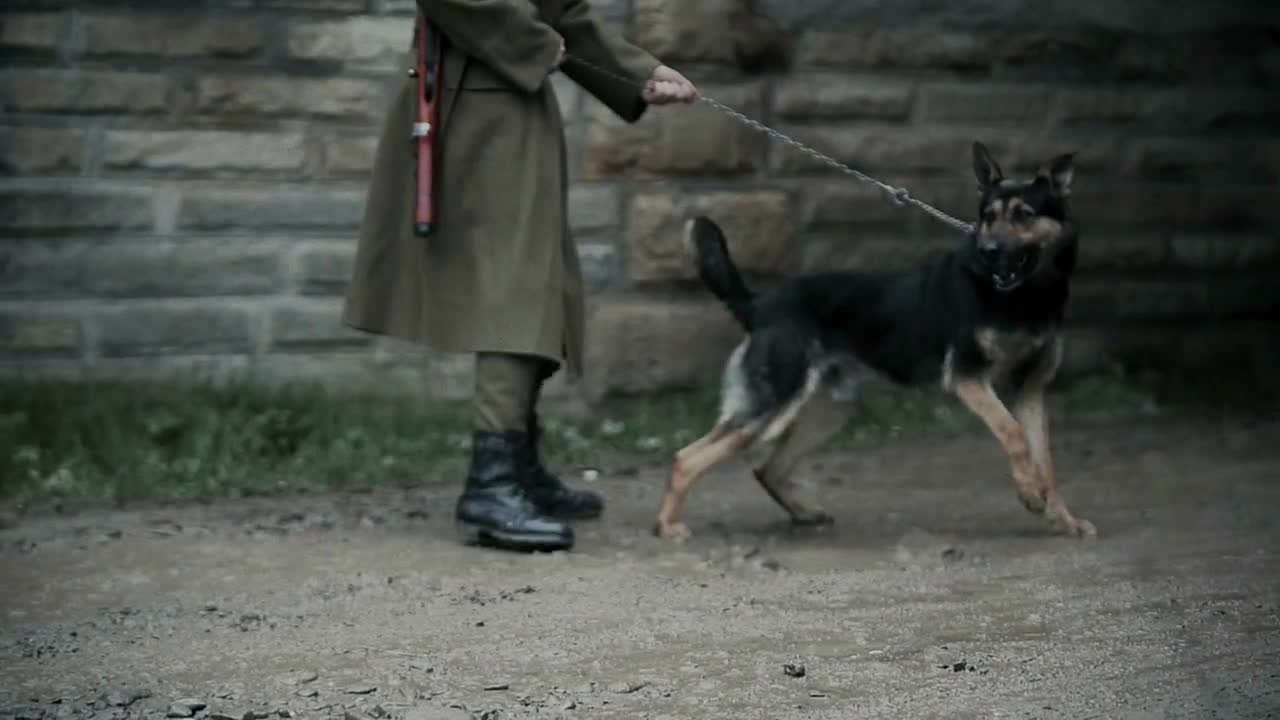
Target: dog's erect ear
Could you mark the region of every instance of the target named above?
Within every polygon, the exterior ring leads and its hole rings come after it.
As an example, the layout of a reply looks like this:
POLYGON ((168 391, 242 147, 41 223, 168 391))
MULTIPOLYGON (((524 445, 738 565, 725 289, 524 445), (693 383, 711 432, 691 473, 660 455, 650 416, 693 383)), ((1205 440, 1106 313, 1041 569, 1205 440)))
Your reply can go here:
POLYGON ((980 191, 985 191, 999 182, 1003 177, 1003 173, 985 145, 980 142, 974 142, 972 147, 973 159, 973 167, 980 191))
POLYGON ((1074 162, 1075 152, 1061 154, 1054 158, 1041 169, 1038 174, 1048 180, 1059 195, 1066 196, 1070 194, 1072 180, 1074 173, 1074 162))

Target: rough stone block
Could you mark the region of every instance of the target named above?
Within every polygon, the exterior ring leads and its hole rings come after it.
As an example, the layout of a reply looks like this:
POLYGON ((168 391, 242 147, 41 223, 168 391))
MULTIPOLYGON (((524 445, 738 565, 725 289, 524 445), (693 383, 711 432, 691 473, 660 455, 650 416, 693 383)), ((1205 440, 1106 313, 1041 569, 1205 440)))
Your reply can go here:
POLYGON ((1177 266, 1200 269, 1262 269, 1280 266, 1280 236, 1263 234, 1241 234, 1218 231, 1199 233, 1178 233, 1171 238, 1172 260, 1177 266))
POLYGON ((1051 95, 1048 88, 1037 86, 982 84, 928 84, 919 89, 920 121, 944 124, 1010 125, 1025 129, 1043 127, 1047 118, 1051 95))
POLYGON ((86 243, 50 239, 15 239, 7 239, 0 246, 0 297, 29 300, 56 297, 67 297, 79 294, 83 286, 83 274, 85 267, 86 243))
POLYGON ((62 356, 78 354, 82 337, 80 321, 76 318, 33 311, 27 314, 16 311, 0 312, 0 357, 19 357, 36 355, 62 356))
POLYGON ((413 25, 402 18, 353 17, 339 21, 295 23, 289 27, 286 46, 289 57, 300 60, 324 61, 384 69, 399 68, 407 63, 412 37, 413 25))
POLYGON ((1125 235, 1109 232, 1084 236, 1078 246, 1078 266, 1083 271, 1099 269, 1124 270, 1139 270, 1159 268, 1167 264, 1169 257, 1168 238, 1162 234, 1143 234, 1125 235))
MULTIPOLYGON (((678 112, 649 112, 635 124, 625 124, 598 102, 589 101, 587 111, 588 123, 584 151, 585 176, 590 179, 624 176, 639 179, 688 174, 707 175, 727 175, 747 173, 757 170, 763 163, 764 136, 707 107, 697 106, 678 112)), ((754 84, 704 88, 707 93, 750 116, 760 111, 761 86, 754 84)))
POLYGON ((721 305, 703 300, 656 299, 623 296, 597 298, 591 309, 586 337, 588 358, 584 389, 588 395, 598 399, 611 394, 643 393, 715 384, 731 350, 744 335, 721 305))
POLYGON ((253 350, 253 317, 247 308, 231 305, 206 304, 199 306, 178 306, 160 307, 153 305, 123 307, 98 313, 89 320, 95 328, 99 353, 106 358, 164 355, 247 353, 253 350))
POLYGON ((166 76, 157 74, 107 71, 11 69, 0 72, 0 109, 6 112, 92 113, 125 112, 132 114, 147 114, 164 112, 169 109, 166 100, 169 84, 166 76))
POLYGON ((1080 223, 1085 224, 1085 235, 1091 234, 1088 227, 1121 226, 1129 230, 1146 225, 1179 225, 1200 223, 1202 215, 1196 188, 1161 185, 1098 183, 1088 183, 1077 181, 1080 186, 1072 191, 1072 214, 1080 223))
POLYGON ((151 230, 154 224, 152 198, 144 193, 97 191, 75 188, 59 190, 14 189, 0 192, 0 233, 30 235, 70 231, 151 230))
POLYGON ((820 66, 875 68, 939 68, 969 71, 988 68, 994 61, 994 49, 987 39, 969 32, 931 29, 874 27, 870 29, 851 31, 816 31, 809 33, 800 51, 800 61, 805 64, 820 66))
MULTIPOLYGON (((917 129, 909 131, 834 125, 830 126, 791 126, 780 129, 818 151, 865 172, 878 173, 946 173, 959 177, 961 172, 971 179, 971 147, 973 139, 966 134, 946 131, 917 129)), ((834 169, 798 150, 778 144, 771 156, 775 171, 786 173, 835 173, 834 169)), ((1009 144, 1002 140, 987 143, 998 158, 1003 157, 1009 144)))
POLYGON ((1144 140, 1135 145, 1128 167, 1130 172, 1144 179, 1161 181, 1253 183, 1272 183, 1280 181, 1280 142, 1262 139, 1245 142, 1183 140, 1144 140))
POLYGON ((822 235, 805 240, 801 253, 799 272, 815 272, 863 270, 891 270, 907 268, 937 257, 958 246, 959 241, 952 237, 936 238, 868 236, 854 235, 842 236, 822 235))
POLYGON ((276 293, 282 285, 280 251, 277 243, 239 239, 209 239, 197 241, 134 243, 100 246, 84 254, 81 261, 87 264, 82 272, 84 292, 101 297, 171 297, 194 296, 261 295, 276 293))
POLYGON ((326 169, 330 175, 367 175, 371 173, 375 163, 378 139, 376 136, 340 136, 331 139, 324 148, 326 169))
POLYGON ((621 208, 620 192, 616 186, 605 184, 576 184, 570 187, 568 200, 570 228, 575 232, 585 232, 616 228, 620 224, 621 208))
POLYGON ((81 168, 84 157, 85 133, 79 130, 65 129, 48 129, 24 127, 7 127, 0 129, 0 174, 22 175, 75 173, 81 168))
POLYGON ((357 190, 345 191, 318 189, 310 192, 300 191, 233 191, 193 193, 183 198, 178 217, 178 225, 183 228, 210 230, 233 228, 279 228, 351 230, 357 228, 363 216, 365 193, 357 190))
POLYGON ((372 336, 352 329, 342 324, 342 303, 338 301, 309 301, 275 309, 271 314, 270 348, 274 350, 312 350, 324 348, 359 347, 367 345, 372 341, 372 336))
POLYGON ((586 292, 593 294, 612 289, 618 285, 617 281, 619 260, 616 248, 612 244, 592 243, 578 243, 578 254, 586 292))
POLYGON ((310 117, 339 120, 378 122, 386 112, 389 85, 384 82, 352 78, 297 78, 227 75, 203 76, 196 81, 195 104, 199 112, 232 115, 310 117))
POLYGON ((352 276, 355 249, 353 243, 307 243, 295 249, 293 261, 293 284, 299 293, 305 295, 342 295, 346 291, 352 276))
MULTIPOLYGON (((1276 282, 1274 273, 1259 272, 1239 273, 1228 281, 1211 282, 1207 289, 1209 306, 1214 316, 1230 318, 1251 317, 1274 320, 1280 316, 1280 283, 1276 282)), ((1272 355, 1270 368, 1274 373, 1274 355, 1272 355)))
POLYGON ((910 115, 914 94, 913 84, 905 81, 886 80, 826 73, 791 76, 781 80, 775 90, 775 110, 778 116, 789 120, 804 119, 876 119, 897 121, 906 119, 910 115))
POLYGON ((735 57, 733 37, 727 19, 736 9, 738 0, 633 0, 632 23, 636 43, 664 60, 730 63, 735 57))
POLYGON ((237 58, 251 55, 261 50, 266 40, 266 26, 257 20, 193 16, 189 13, 178 16, 149 16, 138 13, 91 16, 84 19, 84 52, 88 55, 150 55, 237 58))
POLYGON ((697 214, 704 214, 716 221, 724 229, 731 254, 739 268, 745 272, 776 275, 790 271, 794 233, 788 197, 783 193, 774 191, 711 193, 691 196, 663 193, 640 193, 632 198, 627 239, 627 273, 633 284, 669 280, 689 280, 696 277, 694 259, 684 237, 684 225, 687 219, 697 214))
POLYGON ((1209 308, 1208 290, 1204 281, 1196 279, 1160 280, 1141 280, 1131 279, 1121 283, 1114 283, 1115 304, 1116 318, 1142 320, 1166 320, 1196 318, 1205 315, 1209 308))
MULTIPOLYGON (((1274 184, 1256 185, 1210 184, 1199 186, 1196 220, 1206 226, 1235 232, 1244 229, 1255 231, 1272 231, 1280 225, 1280 203, 1276 203, 1276 189, 1274 184)), ((1192 191, 1197 186, 1190 186, 1185 190, 1192 191)))
POLYGON ((67 16, 59 13, 20 13, 8 12, 0 21, 0 48, 7 50, 32 51, 52 51, 56 48, 67 22, 67 16))
MULTIPOLYGON (((860 182, 842 181, 807 182, 799 192, 801 199, 801 225, 806 231, 834 226, 894 223, 900 224, 907 222, 914 211, 896 206, 884 192, 875 187, 860 182)), ((922 199, 929 201, 924 192, 925 188, 921 183, 912 183, 911 192, 922 199)))
POLYGON ((1061 128, 1084 129, 1117 128, 1140 123, 1161 122, 1162 115, 1178 110, 1183 104, 1181 96, 1173 91, 1166 90, 1152 91, 1139 91, 1132 89, 1109 88, 1105 89, 1072 87, 1056 90, 1050 111, 1053 125, 1061 128))
POLYGON ((1280 123, 1280 99, 1274 91, 1243 89, 1224 89, 1220 90, 1197 90, 1189 93, 1184 113, 1176 119, 1184 121, 1189 130, 1221 133, 1254 133, 1270 137, 1280 123))
POLYGON ((222 131, 151 131, 114 130, 105 132, 103 158, 104 167, 114 170, 137 170, 203 172, 285 171, 302 169, 305 159, 304 139, 300 133, 240 132, 222 131))

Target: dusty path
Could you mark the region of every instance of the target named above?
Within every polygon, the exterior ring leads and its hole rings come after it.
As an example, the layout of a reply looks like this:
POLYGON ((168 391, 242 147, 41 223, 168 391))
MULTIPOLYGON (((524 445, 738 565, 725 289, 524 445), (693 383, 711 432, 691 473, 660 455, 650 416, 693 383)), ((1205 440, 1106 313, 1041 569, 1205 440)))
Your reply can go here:
POLYGON ((581 526, 579 548, 570 554, 525 557, 461 548, 450 533, 450 496, 416 491, 77 514, 30 520, 0 532, 0 717, 163 717, 174 701, 193 697, 212 717, 609 718, 653 718, 1280 717, 1280 425, 1245 427, 1181 423, 1065 432, 1056 441, 1065 496, 1078 514, 1098 524, 1095 542, 1052 537, 1016 501, 994 442, 985 437, 890 446, 861 454, 824 455, 807 468, 820 481, 838 525, 825 532, 790 533, 779 512, 735 464, 694 490, 688 520, 696 536, 681 547, 648 535, 662 480, 660 467, 601 482, 611 502, 608 522, 581 526), (792 662, 804 665, 803 678, 783 671, 792 662))

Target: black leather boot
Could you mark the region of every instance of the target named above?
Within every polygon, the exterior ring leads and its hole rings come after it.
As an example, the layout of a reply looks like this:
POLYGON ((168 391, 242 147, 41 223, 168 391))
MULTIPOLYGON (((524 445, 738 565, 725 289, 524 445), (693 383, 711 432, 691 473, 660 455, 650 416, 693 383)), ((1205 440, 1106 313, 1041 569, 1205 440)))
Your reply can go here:
POLYGON ((465 486, 456 506, 455 516, 467 543, 512 550, 539 551, 567 550, 574 545, 574 535, 571 528, 543 515, 535 505, 528 490, 528 476, 525 463, 528 441, 526 434, 517 432, 495 433, 476 432, 473 436, 472 459, 465 486))
POLYGON ((528 420, 529 440, 526 449, 526 462, 529 493, 537 508, 546 515, 561 519, 590 519, 598 517, 603 512, 604 500, 599 494, 589 491, 568 488, 554 475, 543 466, 538 448, 540 437, 540 430, 536 414, 532 414, 528 420))

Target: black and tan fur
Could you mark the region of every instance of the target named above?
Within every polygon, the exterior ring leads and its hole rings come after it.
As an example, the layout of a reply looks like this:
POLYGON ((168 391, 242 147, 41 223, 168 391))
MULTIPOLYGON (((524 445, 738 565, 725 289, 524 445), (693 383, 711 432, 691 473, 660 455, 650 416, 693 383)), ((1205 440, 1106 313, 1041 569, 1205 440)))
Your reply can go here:
POLYGON ((669 538, 689 535, 679 516, 691 485, 711 467, 758 442, 778 441, 768 459, 755 470, 756 479, 798 524, 829 523, 791 476, 799 460, 833 435, 853 412, 860 380, 874 374, 908 386, 934 385, 953 394, 985 423, 1007 452, 1015 489, 1023 504, 1061 530, 1079 536, 1095 535, 1093 524, 1072 515, 1056 488, 1043 391, 1056 374, 1063 352, 1059 333, 1077 253, 1077 229, 1066 213, 1073 172, 1072 154, 1057 156, 1030 180, 1007 179, 984 146, 975 142, 972 156, 980 192, 977 228, 951 252, 913 268, 894 272, 831 272, 791 278, 776 289, 756 295, 745 284, 731 260, 720 228, 708 218, 696 218, 687 225, 688 238, 695 247, 700 277, 748 333, 724 367, 720 416, 708 434, 678 452, 657 517, 656 533, 669 538), (996 392, 997 386, 1010 387, 1008 406, 996 392))

